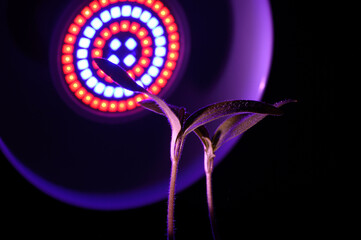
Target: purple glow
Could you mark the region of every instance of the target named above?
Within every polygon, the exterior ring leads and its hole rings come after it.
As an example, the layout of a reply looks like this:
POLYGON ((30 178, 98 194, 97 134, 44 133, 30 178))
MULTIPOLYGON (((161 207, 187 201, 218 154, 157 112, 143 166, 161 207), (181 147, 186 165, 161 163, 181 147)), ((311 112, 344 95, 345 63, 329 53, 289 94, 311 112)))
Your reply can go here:
MULTIPOLYGON (((165 199, 168 192, 168 180, 170 165, 168 156, 169 148, 164 147, 163 142, 169 142, 169 133, 164 120, 150 116, 151 121, 160 121, 163 127, 165 139, 160 138, 162 144, 151 142, 151 137, 143 139, 136 137, 127 139, 129 146, 121 142, 125 137, 119 136, 119 152, 125 152, 130 145, 136 145, 145 148, 149 146, 141 146, 144 142, 150 145, 151 154, 157 154, 154 158, 160 161, 152 163, 141 161, 143 149, 135 153, 131 160, 139 163, 143 168, 141 173, 147 173, 147 169, 160 171, 156 173, 143 174, 138 182, 130 187, 125 186, 140 177, 136 167, 127 165, 130 156, 123 154, 114 162, 106 157, 100 160, 92 159, 79 163, 86 167, 77 181, 86 181, 98 178, 113 176, 105 170, 113 170, 116 163, 118 168, 116 174, 130 175, 117 183, 125 185, 115 189, 108 189, 101 193, 97 193, 98 188, 88 192, 78 190, 67 185, 57 184, 50 180, 50 176, 55 172, 66 175, 69 173, 74 174, 73 169, 69 168, 58 170, 56 164, 46 173, 40 171, 49 167, 50 163, 45 161, 45 166, 38 167, 37 171, 33 170, 31 163, 24 164, 25 160, 18 154, 20 149, 14 149, 17 143, 14 139, 11 143, 1 135, 0 142, 0 149, 15 168, 31 183, 45 193, 59 200, 79 207, 104 210, 126 209, 139 207, 165 199), (101 173, 89 171, 98 168, 101 173), (154 176, 159 178, 150 181, 154 176)), ((230 49, 231 49, 224 71, 221 75, 219 81, 210 89, 204 91, 191 87, 183 91, 182 86, 171 95, 172 103, 181 105, 190 99, 198 105, 194 106, 187 105, 192 112, 199 107, 214 102, 230 99, 247 99, 260 100, 266 86, 272 56, 273 34, 270 6, 267 0, 230 0, 232 4, 234 24, 233 28, 233 38, 230 49), (181 99, 174 103, 174 99, 181 99)), ((177 192, 184 190, 204 175, 203 156, 200 144, 196 146, 197 152, 186 143, 177 184, 177 192)), ((232 140, 217 152, 216 164, 220 162, 236 144, 237 140, 232 140)), ((61 132, 66 140, 67 148, 76 155, 79 151, 76 147, 76 141, 61 132)), ((58 116, 55 110, 49 109, 40 119, 47 128, 59 122, 51 120, 47 121, 46 114, 52 113, 54 116, 58 116)), ((44 149, 28 150, 29 159, 35 159, 44 149)), ((93 129, 81 126, 76 133, 80 135, 87 131, 92 131, 95 135, 100 133, 93 129)), ((131 127, 135 128, 140 125, 143 129, 152 127, 141 121, 137 120, 131 127)), ((115 90, 114 95, 119 96, 133 94, 119 88, 115 90)), ((114 181, 110 178, 99 183, 100 187, 105 187, 114 181)), ((107 126, 101 131, 110 135, 114 134, 112 128, 107 126)), ((23 134, 25 139, 33 133, 30 128, 29 133, 23 134)), ((14 58, 22 59, 19 53, 14 52, 14 58)), ((44 110, 36 104, 38 114, 44 110)), ((91 81, 91 77, 88 83, 95 87, 97 83, 91 81)), ((95 124, 84 121, 85 125, 94 126, 95 124)), ((111 13, 113 17, 118 16, 114 9, 111 13)), ((144 83, 149 83, 148 79, 141 79, 144 83)), ((157 33, 158 28, 154 28, 153 34, 157 33)), ((103 153, 107 154, 106 149, 100 149, 103 153)), ((157 53, 162 57, 162 51, 157 53)), ((67 122, 66 116, 61 116, 67 122)), ((93 139, 83 139, 89 142, 93 139)), ((158 133, 152 131, 153 136, 158 133)), ((59 182, 63 181, 69 183, 60 178, 59 182)), ((88 44, 83 42, 84 46, 88 44)))

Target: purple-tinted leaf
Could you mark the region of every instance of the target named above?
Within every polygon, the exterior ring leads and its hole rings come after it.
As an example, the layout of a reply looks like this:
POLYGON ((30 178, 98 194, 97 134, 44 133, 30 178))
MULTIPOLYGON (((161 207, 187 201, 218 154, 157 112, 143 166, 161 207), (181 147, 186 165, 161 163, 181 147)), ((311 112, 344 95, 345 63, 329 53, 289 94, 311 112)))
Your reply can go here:
MULTIPOLYGON (((263 119, 270 114, 254 113, 248 113, 244 114, 241 114, 233 116, 227 119, 216 129, 215 134, 212 140, 213 144, 214 152, 222 145, 233 138, 238 136, 246 131, 255 125, 263 119)), ((286 104, 291 102, 295 102, 295 100, 286 100, 274 104, 274 106, 278 108, 286 104)))
POLYGON ((147 91, 136 83, 129 75, 128 73, 119 66, 111 62, 106 59, 100 58, 94 58, 94 60, 101 70, 110 77, 117 83, 123 87, 131 91, 143 93, 147 93, 147 91))
POLYGON ((145 93, 155 101, 166 116, 171 126, 172 131, 171 146, 171 157, 173 160, 176 155, 174 151, 176 143, 177 137, 181 129, 181 125, 178 118, 163 100, 147 91, 147 90, 138 85, 128 74, 127 72, 120 67, 105 59, 101 58, 95 58, 94 61, 96 62, 100 69, 104 71, 104 73, 111 77, 115 82, 119 84, 123 87, 129 90, 136 92, 145 93))
POLYGON ((258 113, 276 115, 281 115, 283 111, 269 104, 255 101, 241 100, 236 100, 234 101, 227 101, 210 105, 201 109, 194 113, 185 121, 184 128, 185 136, 189 133, 200 126, 220 118, 237 114, 244 113, 258 113))
MULTIPOLYGON (((150 100, 145 100, 138 103, 145 108, 156 113, 164 116, 164 114, 162 110, 160 108, 154 101, 150 100)), ((180 120, 187 118, 189 115, 190 114, 186 113, 184 108, 168 104, 168 105, 171 109, 177 116, 180 120)), ((194 130, 194 132, 202 142, 204 146, 205 143, 206 145, 206 142, 204 142, 204 138, 210 138, 208 131, 204 126, 200 126, 200 127, 194 130)))

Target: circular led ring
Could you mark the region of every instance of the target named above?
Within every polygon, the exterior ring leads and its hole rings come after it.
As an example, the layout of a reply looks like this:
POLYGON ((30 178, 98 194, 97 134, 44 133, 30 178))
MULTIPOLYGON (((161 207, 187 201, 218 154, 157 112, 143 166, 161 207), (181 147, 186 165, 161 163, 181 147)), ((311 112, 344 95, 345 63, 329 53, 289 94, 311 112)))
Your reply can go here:
POLYGON ((62 47, 61 60, 63 77, 71 93, 83 104, 94 110, 111 113, 128 112, 135 109, 140 101, 148 97, 143 94, 136 94, 123 88, 116 84, 102 72, 92 59, 98 57, 106 58, 110 61, 123 67, 136 82, 154 94, 159 94, 169 83, 180 57, 180 36, 175 18, 161 1, 153 0, 102 0, 91 2, 88 6, 84 7, 68 27, 62 47))

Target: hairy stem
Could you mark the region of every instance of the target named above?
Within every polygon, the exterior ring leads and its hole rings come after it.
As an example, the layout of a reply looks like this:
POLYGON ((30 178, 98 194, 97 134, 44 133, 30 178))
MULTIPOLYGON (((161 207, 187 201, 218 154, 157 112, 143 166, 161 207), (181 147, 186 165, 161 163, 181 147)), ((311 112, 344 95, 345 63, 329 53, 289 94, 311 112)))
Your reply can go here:
POLYGON ((169 190, 168 203, 168 214, 167 218, 168 228, 168 240, 173 240, 174 238, 174 211, 175 193, 175 189, 176 181, 178 166, 178 161, 172 161, 171 173, 169 190))
POLYGON ((211 227, 213 238, 214 239, 216 239, 215 234, 215 225, 214 210, 213 203, 212 184, 212 172, 207 172, 206 175, 206 182, 207 198, 207 202, 208 206, 209 216, 211 227))

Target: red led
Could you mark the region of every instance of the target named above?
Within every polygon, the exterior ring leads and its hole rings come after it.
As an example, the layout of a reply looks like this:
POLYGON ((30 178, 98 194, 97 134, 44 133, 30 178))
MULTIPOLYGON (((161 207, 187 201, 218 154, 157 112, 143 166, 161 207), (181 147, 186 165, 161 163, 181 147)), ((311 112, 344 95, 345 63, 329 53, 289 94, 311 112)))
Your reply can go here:
POLYGON ((76 41, 76 36, 75 36, 71 34, 67 34, 65 37, 65 38, 64 42, 68 44, 74 44, 76 41))
POLYGON ((159 94, 160 90, 160 89, 156 84, 152 84, 154 85, 151 85, 150 89, 149 87, 150 92, 156 95, 159 94))
POLYGON ((92 10, 88 7, 85 7, 81 12, 82 15, 87 19, 89 19, 93 14, 92 10))
POLYGON ((77 80, 77 75, 74 73, 72 73, 65 76, 65 78, 67 83, 69 84, 77 80))
POLYGON ((175 21, 174 17, 172 15, 168 15, 163 21, 163 23, 167 26, 171 24, 175 21))
POLYGON ((165 65, 166 68, 172 70, 174 70, 176 65, 176 63, 172 61, 167 61, 165 65))
POLYGON ((126 102, 124 101, 122 101, 118 103, 118 110, 119 112, 123 112, 127 110, 126 106, 126 102))
POLYGON ((74 23, 81 27, 86 23, 86 20, 83 16, 79 15, 75 18, 74 23))
POLYGON ((146 0, 145 5, 151 8, 152 6, 155 2, 155 0, 146 0))
POLYGON ((169 79, 171 77, 172 73, 172 71, 166 69, 161 72, 161 77, 163 77, 165 79, 169 79))
POLYGON ((128 75, 133 79, 135 79, 135 75, 133 71, 132 70, 128 70, 130 71, 127 71, 128 75))
POLYGON ((137 34, 136 34, 139 39, 142 39, 148 35, 148 31, 144 28, 141 28, 138 32, 137 34))
POLYGON ((100 69, 97 71, 97 75, 102 78, 105 78, 106 74, 101 70, 100 69))
POLYGON ((77 90, 81 87, 81 85, 79 81, 76 81, 72 83, 69 85, 69 87, 71 90, 71 91, 75 92, 77 90))
POLYGON ((109 112, 116 112, 117 110, 117 101, 111 101, 109 104, 109 112))
POLYGON ((108 111, 109 106, 109 102, 107 100, 103 100, 100 102, 99 109, 99 110, 104 112, 108 111))
POLYGON ((106 43, 104 39, 98 37, 98 38, 95 39, 94 44, 95 47, 102 48, 105 46, 105 42, 106 43))
POLYGON ((143 3, 141 4, 145 3, 146 0, 137 0, 138 3, 143 3))
POLYGON ((116 34, 120 32, 120 27, 118 23, 116 22, 112 24, 111 24, 109 28, 110 28, 111 32, 114 34, 116 34))
POLYGON ((130 99, 126 101, 127 108, 128 110, 132 110, 136 108, 136 103, 133 98, 130 99))
POLYGON ((151 37, 146 37, 148 38, 143 39, 141 42, 142 47, 145 48, 143 47, 148 47, 152 45, 152 41, 151 37))
POLYGON ((68 64, 73 62, 73 56, 71 55, 63 55, 62 58, 62 64, 68 64))
POLYGON ((160 87, 164 87, 167 83, 167 80, 161 77, 159 77, 156 81, 156 82, 160 87))
POLYGON ((64 74, 67 74, 75 72, 74 71, 74 65, 72 64, 67 64, 69 65, 65 65, 64 64, 63 69, 64 74))
POLYGON ((74 46, 72 45, 65 45, 67 44, 63 45, 62 52, 64 54, 72 54, 74 50, 74 46))
POLYGON ((109 40, 112 35, 109 29, 108 28, 104 28, 101 32, 100 34, 105 40, 109 40))
POLYGON ((89 5, 93 12, 96 12, 100 10, 101 8, 100 4, 96 1, 94 1, 89 4, 91 5, 89 5))
POLYGON ((143 67, 148 67, 150 63, 150 59, 149 58, 141 57, 139 61, 139 65, 143 67))
POLYGON ((126 32, 129 31, 130 23, 130 21, 126 20, 124 20, 120 22, 120 29, 122 32, 126 32))
POLYGON ((140 26, 140 24, 135 22, 133 22, 130 27, 129 31, 134 34, 137 32, 140 26))
POLYGON ((80 27, 75 24, 71 24, 68 30, 69 32, 70 33, 76 35, 78 35, 80 31, 80 27))
POLYGON ((110 0, 108 1, 112 4, 113 3, 117 3, 118 1, 122 2, 122 0, 110 0))
POLYGON ((153 54, 153 49, 151 48, 143 48, 142 51, 142 56, 147 57, 151 57, 153 54))
POLYGON ((173 42, 175 43, 171 43, 169 47, 169 50, 172 51, 178 51, 180 47, 179 42, 173 42))
POLYGON ((170 34, 175 32, 178 31, 178 28, 176 24, 174 23, 170 25, 167 27, 167 32, 170 34))
POLYGON ((104 7, 108 6, 109 4, 109 0, 101 0, 99 1, 101 6, 104 7))
POLYGON ((104 79, 105 79, 105 81, 109 83, 113 83, 114 82, 111 77, 110 77, 106 75, 104 79))
POLYGON ((99 109, 98 108, 100 104, 100 99, 98 98, 94 98, 91 103, 90 106, 95 109, 99 109))
POLYGON ((169 52, 168 55, 168 59, 175 61, 177 61, 179 57, 179 53, 177 52, 169 52))
POLYGON ((77 90, 75 94, 75 96, 79 99, 83 99, 87 92, 85 88, 81 88, 77 90))
POLYGON ((170 34, 168 38, 169 38, 169 41, 174 42, 174 41, 178 41, 179 39, 179 33, 177 32, 173 32, 175 33, 170 34))
POLYGON ((152 8, 154 12, 159 12, 162 7, 163 7, 163 3, 159 1, 155 2, 155 3, 152 8))
POLYGON ((140 94, 136 96, 135 99, 137 105, 139 106, 139 104, 138 103, 144 100, 145 100, 143 94, 140 94))
POLYGON ((88 105, 90 104, 94 97, 91 93, 86 93, 84 97, 82 99, 83 102, 88 105))
POLYGON ((144 70, 141 66, 137 65, 133 68, 133 70, 134 74, 138 77, 142 75, 144 71, 144 70))
POLYGON ((103 51, 100 49, 93 49, 91 54, 92 56, 92 58, 101 58, 103 55, 103 51))
POLYGON ((95 61, 93 59, 92 64, 94 69, 99 69, 99 67, 95 61))
POLYGON ((161 9, 159 13, 160 18, 162 18, 162 19, 169 15, 170 12, 168 8, 165 7, 161 9))

